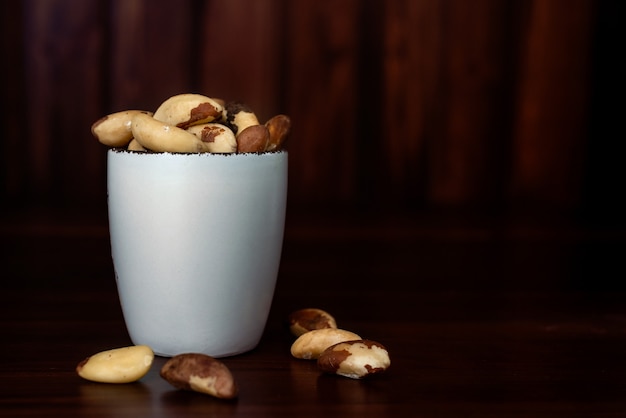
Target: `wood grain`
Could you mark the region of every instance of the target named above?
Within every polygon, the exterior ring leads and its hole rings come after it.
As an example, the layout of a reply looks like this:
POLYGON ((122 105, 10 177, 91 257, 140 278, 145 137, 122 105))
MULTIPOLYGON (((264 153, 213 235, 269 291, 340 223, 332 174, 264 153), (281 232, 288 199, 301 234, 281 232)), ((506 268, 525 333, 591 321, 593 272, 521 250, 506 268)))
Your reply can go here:
POLYGON ((513 208, 552 208, 568 214, 590 204, 583 190, 610 186, 588 182, 620 181, 593 175, 602 165, 603 152, 590 141, 591 115, 601 114, 602 98, 589 99, 596 80, 589 74, 601 74, 590 54, 597 50, 596 12, 609 13, 610 8, 594 7, 591 0, 561 1, 396 1, 264 0, 251 3, 239 0, 225 2, 138 0, 104 2, 96 0, 26 1, 20 6, 3 4, 3 49, 16 63, 2 80, 4 108, 11 109, 2 115, 2 198, 17 206, 97 206, 106 203, 105 149, 90 136, 90 123, 110 112, 130 108, 153 110, 169 95, 191 91, 250 103, 263 121, 278 113, 288 114, 294 122, 290 144, 290 203, 294 211, 324 208, 424 210, 443 208, 475 208, 505 215, 513 208), (591 161, 587 149, 595 152, 591 161))
POLYGON ((48 215, 0 220, 0 239, 11 244, 0 255, 4 288, 0 294, 0 327, 4 339, 0 347, 0 416, 74 416, 78 417, 143 416, 198 416, 399 417, 427 416, 454 417, 467 415, 507 417, 616 417, 626 411, 626 332, 625 285, 610 278, 624 277, 625 267, 620 257, 626 236, 552 227, 531 233, 525 228, 502 230, 495 222, 487 227, 440 225, 380 220, 364 223, 333 217, 318 225, 291 222, 288 226, 276 292, 265 332, 259 346, 249 353, 222 359, 238 382, 239 400, 227 403, 198 393, 178 391, 157 375, 166 359, 158 357, 149 373, 136 384, 115 385, 87 382, 75 374, 75 366, 84 358, 102 350, 130 345, 117 295, 106 227, 75 221, 53 222, 48 215), (381 343, 390 351, 391 367, 384 373, 362 381, 321 374, 314 362, 292 358, 289 349, 294 340, 286 324, 288 313, 311 305, 331 312, 340 327, 381 343))
POLYGON ((583 63, 588 62, 591 52, 589 40, 593 10, 590 2, 578 1, 571 4, 575 6, 563 15, 557 2, 532 1, 530 19, 526 32, 524 48, 521 52, 520 79, 518 86, 518 110, 514 123, 514 146, 513 171, 511 191, 515 199, 551 202, 560 205, 570 205, 580 201, 581 195, 580 183, 582 179, 586 136, 588 122, 584 116, 588 111, 589 88, 580 88, 587 84, 590 68, 583 63))

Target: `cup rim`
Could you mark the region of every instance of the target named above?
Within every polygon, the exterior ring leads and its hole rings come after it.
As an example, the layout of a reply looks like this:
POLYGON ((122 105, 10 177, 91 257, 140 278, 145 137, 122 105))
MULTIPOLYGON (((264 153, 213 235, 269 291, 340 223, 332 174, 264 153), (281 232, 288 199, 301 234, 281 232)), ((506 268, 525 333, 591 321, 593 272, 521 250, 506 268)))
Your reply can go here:
POLYGON ((181 157, 191 157, 196 156, 202 158, 242 158, 265 157, 289 154, 287 150, 283 149, 275 151, 268 151, 259 153, 255 152, 235 153, 212 153, 208 152, 198 153, 168 152, 151 152, 130 150, 123 148, 109 148, 108 153, 112 155, 129 155, 140 156, 140 158, 147 157, 155 158, 160 157, 172 157, 176 158, 181 157))

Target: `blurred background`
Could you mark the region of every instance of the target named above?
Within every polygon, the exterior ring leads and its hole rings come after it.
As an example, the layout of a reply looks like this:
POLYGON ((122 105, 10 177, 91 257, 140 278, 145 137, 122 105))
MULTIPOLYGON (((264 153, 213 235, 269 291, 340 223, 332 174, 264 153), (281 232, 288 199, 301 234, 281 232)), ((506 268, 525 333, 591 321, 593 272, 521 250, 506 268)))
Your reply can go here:
POLYGON ((105 150, 90 134, 90 124, 107 113, 133 108, 153 110, 168 96, 186 91, 246 101, 264 120, 279 112, 291 115, 294 127, 290 148, 290 208, 308 210, 407 211, 456 210, 502 215, 512 213, 601 216, 620 218, 625 208, 620 195, 625 178, 623 116, 624 53, 618 41, 621 23, 616 1, 568 0, 297 0, 180 0, 28 0, 3 2, 2 27, 3 35, 2 198, 7 206, 101 207, 105 202, 105 150))
POLYGON ((610 229, 623 228, 625 167, 624 94, 623 8, 619 1, 603 0, 114 0, 27 0, 2 2, 2 95, 0 196, 4 213, 54 213, 92 215, 106 225, 106 149, 91 136, 90 125, 106 113, 128 109, 154 110, 167 96, 188 91, 247 102, 263 121, 278 113, 289 114, 293 122, 290 152, 289 218, 313 223, 321 217, 365 220, 444 219, 443 223, 475 219, 506 225, 564 225, 610 229))

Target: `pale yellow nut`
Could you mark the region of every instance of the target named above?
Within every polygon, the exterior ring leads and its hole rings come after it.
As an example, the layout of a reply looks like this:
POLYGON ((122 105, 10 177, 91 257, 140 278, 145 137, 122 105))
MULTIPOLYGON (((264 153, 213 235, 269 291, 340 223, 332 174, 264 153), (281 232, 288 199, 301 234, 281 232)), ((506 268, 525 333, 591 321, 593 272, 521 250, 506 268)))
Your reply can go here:
POLYGON ((133 151, 147 152, 146 148, 141 145, 137 140, 133 138, 129 143, 126 150, 133 151))
POLYGON ((228 102, 225 107, 224 110, 226 122, 231 127, 237 138, 246 129, 251 126, 259 125, 259 120, 255 114, 246 104, 239 102, 228 102))
POLYGON ((292 334, 297 337, 311 330, 329 328, 337 328, 336 321, 332 315, 322 309, 312 308, 304 308, 306 309, 301 309, 291 312, 288 316, 289 328, 292 334))
POLYGON ((161 367, 160 376, 176 388, 203 393, 219 398, 226 399, 232 399, 238 397, 238 389, 232 374, 226 365, 220 361, 208 355, 197 353, 187 353, 177 355, 171 358, 161 367))
POLYGON ((194 135, 184 130, 157 120, 148 115, 142 114, 138 114, 133 118, 132 125, 132 132, 134 137, 140 145, 149 150, 156 152, 189 153, 199 153, 207 151, 206 147, 203 142, 194 135))
POLYGON ((208 152, 215 153, 233 153, 237 151, 237 141, 233 132, 229 128, 224 125, 216 123, 209 123, 207 124, 196 125, 186 128, 188 132, 193 134, 203 142, 208 152))
POLYGON ((301 359, 317 359, 325 349, 340 342, 362 339, 359 335, 349 331, 341 329, 328 328, 309 331, 299 336, 294 342, 291 347, 291 353, 293 357, 301 359))
POLYGON ((78 375, 87 380, 105 383, 128 383, 136 381, 140 379, 147 374, 152 364, 154 358, 154 354, 150 347, 143 345, 118 348, 100 352, 89 357, 79 363, 76 369, 78 375))
POLYGON ((131 126, 133 117, 140 113, 152 116, 151 112, 136 110, 126 110, 107 115, 92 124, 91 131, 96 139, 103 144, 112 147, 124 147, 132 140, 132 133, 131 126))
POLYGON ((351 341, 341 342, 331 346, 324 350, 317 360, 317 364, 320 369, 325 372, 355 379, 360 379, 375 374, 383 372, 388 369, 391 363, 388 351, 383 345, 377 342, 369 340, 357 340, 351 341))
POLYGON ((200 94, 187 93, 173 96, 163 102, 154 113, 154 119, 165 123, 174 126, 184 129, 194 125, 211 122, 222 118, 223 106, 216 100, 200 94))

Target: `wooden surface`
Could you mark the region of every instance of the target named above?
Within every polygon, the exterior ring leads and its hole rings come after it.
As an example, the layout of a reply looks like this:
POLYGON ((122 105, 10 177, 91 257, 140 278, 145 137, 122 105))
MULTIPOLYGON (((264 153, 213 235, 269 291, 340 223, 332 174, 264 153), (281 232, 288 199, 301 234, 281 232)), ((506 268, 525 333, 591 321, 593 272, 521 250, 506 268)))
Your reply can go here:
POLYGON ((612 279, 625 278, 623 262, 624 235, 613 231, 593 231, 550 226, 468 224, 442 219, 389 218, 380 224, 369 219, 289 218, 276 296, 262 342, 252 353, 223 359, 240 385, 240 398, 234 403, 176 390, 157 375, 164 358, 157 358, 151 372, 138 383, 122 385, 97 384, 80 379, 74 371, 77 362, 97 351, 130 344, 118 303, 110 259, 106 224, 86 219, 23 214, 4 218, 0 229, 3 245, 0 315, 0 416, 170 417, 193 416, 256 417, 529 417, 621 417, 626 409, 626 288, 612 279), (293 339, 285 327, 285 317, 291 310, 311 306, 323 308, 334 314, 340 326, 385 344, 391 353, 392 367, 385 373, 363 382, 320 374, 312 362, 292 358, 288 350, 293 339))

